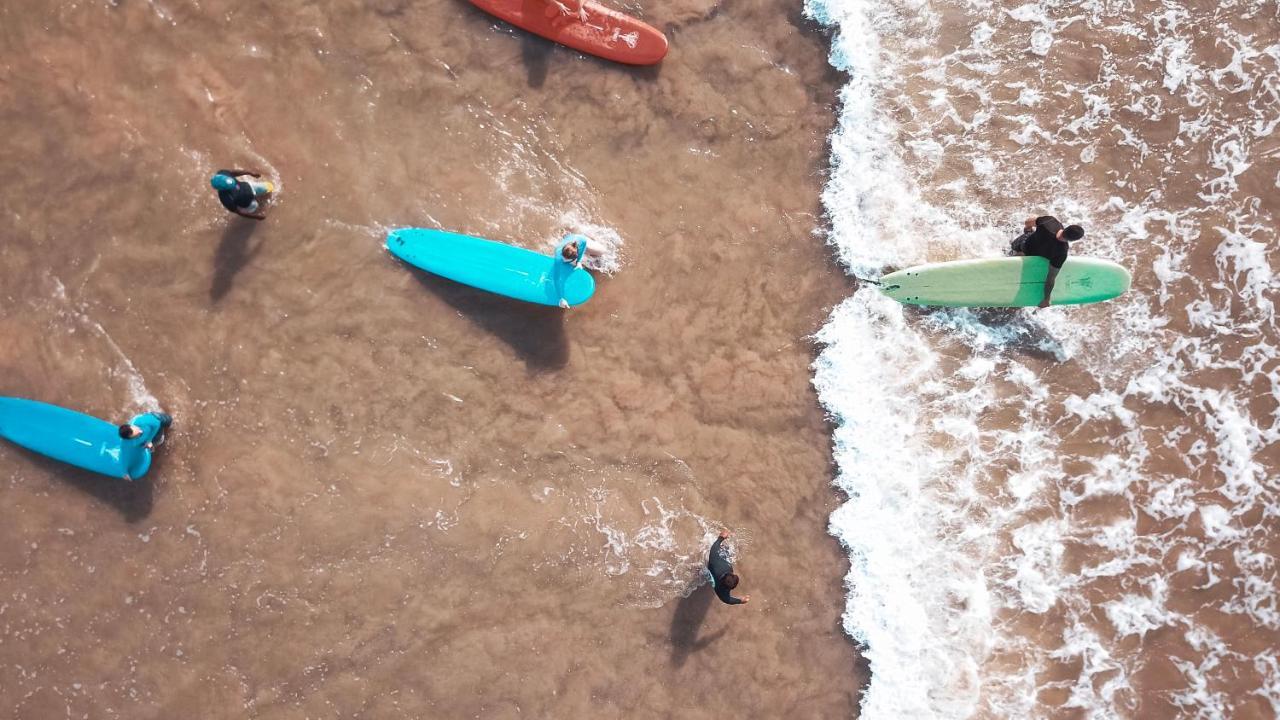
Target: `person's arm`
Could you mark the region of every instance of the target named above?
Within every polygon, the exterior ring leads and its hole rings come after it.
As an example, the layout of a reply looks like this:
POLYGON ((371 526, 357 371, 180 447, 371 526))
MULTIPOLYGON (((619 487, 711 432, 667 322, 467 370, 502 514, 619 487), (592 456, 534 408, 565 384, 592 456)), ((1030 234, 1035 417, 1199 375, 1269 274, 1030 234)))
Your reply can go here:
POLYGON ((710 549, 708 555, 708 565, 710 566, 715 559, 724 557, 720 553, 724 540, 729 537, 729 532, 726 530, 722 530, 710 549))
POLYGON ((257 213, 249 213, 238 210, 235 210, 236 214, 248 218, 258 220, 263 220, 266 218, 265 214, 261 212, 257 213))
POLYGON ((220 170, 219 173, 229 175, 233 177, 238 177, 246 175, 256 178, 260 178, 261 174, 250 170, 236 169, 230 170, 220 170))
POLYGON ((1009 253, 1012 256, 1025 256, 1025 245, 1028 239, 1031 237, 1032 233, 1029 231, 1020 235, 1011 241, 1009 253))
POLYGON ((1024 223, 1024 232, 1028 233, 1034 231, 1036 226, 1036 222, 1037 218, 1035 216, 1027 217, 1024 223))
POLYGON ((1050 264, 1045 281, 1044 292, 1043 298, 1038 307, 1043 308, 1048 307, 1050 303, 1051 294, 1055 285, 1056 277, 1060 269, 1050 264))

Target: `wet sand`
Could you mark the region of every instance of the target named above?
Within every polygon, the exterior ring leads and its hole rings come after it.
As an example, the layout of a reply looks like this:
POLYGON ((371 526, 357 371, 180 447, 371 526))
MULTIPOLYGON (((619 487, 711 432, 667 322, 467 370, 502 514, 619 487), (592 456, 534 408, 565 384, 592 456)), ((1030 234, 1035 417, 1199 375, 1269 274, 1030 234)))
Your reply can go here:
POLYGON ((828 429, 809 384, 812 334, 849 287, 814 234, 835 85, 821 36, 780 3, 656 3, 641 14, 668 31, 673 51, 659 69, 623 69, 516 33, 462 2, 176 4, 132 2, 60 7, 22 0, 0 9, 0 161, 10 181, 0 207, 0 394, 40 398, 115 420, 157 402, 177 420, 146 481, 124 486, 0 446, 0 714, 15 717, 722 717, 851 717, 860 683, 856 652, 838 626, 847 561, 824 529, 833 504, 828 429), (541 249, 569 228, 610 227, 621 237, 620 265, 587 306, 566 314, 484 295, 403 267, 381 248, 387 228, 436 225, 541 249), (206 186, 213 169, 258 167, 282 186, 264 224, 229 217, 206 186), (736 530, 747 608, 724 608, 703 590, 690 593, 712 532, 723 524, 736 530))

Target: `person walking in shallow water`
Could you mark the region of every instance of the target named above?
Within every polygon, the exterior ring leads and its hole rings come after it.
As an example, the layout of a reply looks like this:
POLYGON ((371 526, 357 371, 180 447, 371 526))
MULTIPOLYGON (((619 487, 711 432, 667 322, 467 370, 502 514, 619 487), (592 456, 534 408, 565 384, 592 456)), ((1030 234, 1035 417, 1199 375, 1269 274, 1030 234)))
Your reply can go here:
POLYGON ((241 216, 258 220, 266 219, 262 207, 268 197, 275 189, 270 181, 259 181, 260 173, 247 170, 218 170, 209 183, 218 191, 219 200, 227 210, 241 216), (251 177, 255 180, 245 181, 239 179, 245 176, 251 177))
POLYGON ((749 603, 749 596, 745 595, 740 598, 732 596, 730 591, 737 587, 740 578, 733 572, 733 566, 728 560, 722 547, 723 541, 730 536, 729 531, 722 529, 719 536, 710 549, 706 567, 711 579, 716 594, 722 602, 732 605, 749 603))
POLYGON ((1049 266, 1045 281, 1043 298, 1038 307, 1044 308, 1049 306, 1052 293, 1057 275, 1069 255, 1069 243, 1081 239, 1084 235, 1084 229, 1079 225, 1072 225, 1064 227, 1058 219, 1052 216, 1028 217, 1024 223, 1023 233, 1011 243, 1011 254, 1026 256, 1038 256, 1048 259, 1049 266))

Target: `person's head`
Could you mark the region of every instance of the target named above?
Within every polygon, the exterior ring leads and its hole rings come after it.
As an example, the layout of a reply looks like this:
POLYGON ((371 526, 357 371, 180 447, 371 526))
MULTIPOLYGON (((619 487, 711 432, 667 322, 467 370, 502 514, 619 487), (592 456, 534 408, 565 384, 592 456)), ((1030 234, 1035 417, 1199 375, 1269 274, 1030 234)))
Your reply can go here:
POLYGON ((213 188, 220 191, 225 191, 234 190, 237 184, 235 179, 225 174, 220 173, 214 175, 211 179, 210 183, 213 188))
POLYGON ((131 424, 123 424, 118 427, 119 436, 123 439, 132 439, 140 436, 143 433, 141 429, 131 424))
POLYGON ((720 580, 724 587, 730 590, 736 588, 739 582, 739 578, 736 574, 728 573, 720 580))
POLYGON ((578 243, 574 242, 569 242, 564 245, 562 249, 562 256, 565 260, 572 261, 576 260, 579 254, 578 243))
POLYGON ((1082 239, 1084 236, 1084 229, 1079 225, 1069 225, 1064 229, 1063 238, 1068 241, 1076 241, 1082 239))

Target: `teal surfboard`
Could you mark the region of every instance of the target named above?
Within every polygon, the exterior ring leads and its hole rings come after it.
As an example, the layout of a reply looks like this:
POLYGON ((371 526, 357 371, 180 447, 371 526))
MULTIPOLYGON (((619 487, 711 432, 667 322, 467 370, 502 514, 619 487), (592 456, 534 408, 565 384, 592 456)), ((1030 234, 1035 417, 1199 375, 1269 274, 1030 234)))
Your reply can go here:
POLYGON ((563 297, 571 307, 584 303, 594 294, 595 282, 590 273, 553 257, 510 245, 467 235, 432 229, 407 228, 389 232, 386 247, 400 259, 423 270, 475 288, 531 303, 557 306, 563 297))
POLYGON ((150 468, 152 454, 142 446, 151 440, 159 426, 150 416, 140 416, 131 421, 147 431, 141 437, 128 440, 120 438, 117 426, 89 415, 46 403, 20 398, 0 397, 0 437, 36 453, 94 472, 121 479, 127 474, 135 480, 144 476, 150 468))
MULTIPOLYGON (((1004 257, 927 264, 898 271, 880 278, 882 292, 895 300, 912 305, 966 307, 1021 307, 1038 306, 1042 299, 1049 260, 1041 257, 1004 257)), ((1057 277, 1051 297, 1051 305, 1085 304, 1112 299, 1127 291, 1131 283, 1130 273, 1120 265, 1106 260, 1083 257, 1067 258, 1057 277)))

